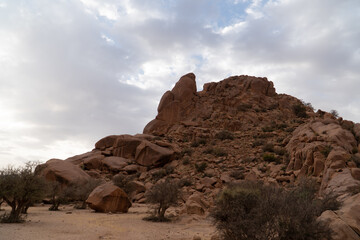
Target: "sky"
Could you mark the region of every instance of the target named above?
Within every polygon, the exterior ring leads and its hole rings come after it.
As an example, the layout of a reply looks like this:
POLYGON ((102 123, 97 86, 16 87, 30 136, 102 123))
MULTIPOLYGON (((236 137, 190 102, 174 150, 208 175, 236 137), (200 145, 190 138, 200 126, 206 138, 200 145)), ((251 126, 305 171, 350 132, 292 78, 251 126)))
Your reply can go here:
POLYGON ((0 167, 10 165, 20 165, 28 161, 45 161, 51 158, 63 159, 92 150, 96 141, 108 135, 141 133, 146 123, 155 117, 157 105, 163 93, 172 88, 180 77, 189 72, 196 73, 198 91, 207 82, 218 81, 233 75, 249 75, 267 78, 273 82, 278 93, 289 94, 312 104, 314 108, 329 111, 335 108, 344 119, 360 122, 360 0, 150 0, 0 0, 0 167))

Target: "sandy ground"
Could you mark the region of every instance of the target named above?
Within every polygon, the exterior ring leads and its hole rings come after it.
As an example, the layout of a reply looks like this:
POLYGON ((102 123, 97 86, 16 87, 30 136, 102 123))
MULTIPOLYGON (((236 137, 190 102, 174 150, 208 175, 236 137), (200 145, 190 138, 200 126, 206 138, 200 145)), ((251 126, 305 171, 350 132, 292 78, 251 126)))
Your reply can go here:
MULTIPOLYGON (((202 240, 209 240, 214 233, 215 229, 209 220, 195 216, 183 216, 177 221, 165 223, 155 223, 142 220, 143 217, 148 215, 149 208, 145 205, 135 205, 130 208, 128 213, 124 214, 114 214, 96 213, 90 210, 78 210, 70 206, 61 207, 61 211, 54 212, 48 211, 48 206, 37 206, 29 208, 29 212, 25 223, 17 224, 0 224, 0 240, 28 240, 32 239, 37 240, 78 240, 118 239, 125 240, 163 240, 167 239, 182 240, 191 240, 196 236, 200 236, 202 240)), ((2 209, 9 210, 6 206, 2 209)), ((5 212, 1 210, 0 214, 5 212)))

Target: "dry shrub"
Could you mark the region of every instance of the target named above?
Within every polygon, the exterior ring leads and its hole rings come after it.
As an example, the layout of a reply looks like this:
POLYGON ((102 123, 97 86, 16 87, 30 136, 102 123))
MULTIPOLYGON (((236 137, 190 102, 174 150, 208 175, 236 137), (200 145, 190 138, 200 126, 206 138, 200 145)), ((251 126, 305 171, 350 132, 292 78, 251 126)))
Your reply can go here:
POLYGON ((135 179, 135 176, 131 175, 125 175, 120 173, 116 175, 112 178, 113 183, 117 186, 123 190, 124 190, 124 192, 128 194, 133 190, 130 183, 135 179))
POLYGON ((176 205, 178 200, 181 195, 180 187, 177 181, 168 179, 163 182, 158 183, 154 185, 151 189, 147 191, 145 195, 147 203, 157 204, 156 206, 154 214, 148 217, 145 217, 144 220, 155 221, 169 221, 165 217, 165 213, 167 209, 171 206, 176 205))
POLYGON ((294 113, 297 117, 303 118, 307 118, 308 116, 306 112, 306 107, 302 104, 296 104, 292 106, 292 109, 294 113))
POLYGON ((92 191, 103 182, 103 181, 99 179, 95 179, 91 178, 86 184, 80 185, 76 185, 69 187, 69 189, 67 191, 69 197, 73 200, 80 201, 80 204, 76 204, 75 207, 77 209, 86 209, 86 201, 92 191))
POLYGON ((23 167, 16 168, 8 167, 0 171, 0 199, 3 199, 11 208, 11 212, 8 214, 4 214, 1 218, 1 222, 12 223, 18 223, 23 221, 22 215, 32 203, 41 199, 45 195, 46 183, 42 177, 38 176, 34 172, 35 167, 38 163, 34 162, 29 162, 23 167))
POLYGON ((234 138, 234 137, 233 133, 226 130, 223 130, 219 132, 214 136, 218 139, 223 140, 230 139, 228 140, 233 140, 234 138))
POLYGON ((262 240, 310 240, 331 239, 331 233, 328 227, 315 219, 325 210, 330 209, 336 209, 335 202, 335 198, 324 200, 317 199, 315 194, 317 190, 314 183, 310 181, 304 181, 297 187, 287 190, 272 186, 266 186, 261 183, 244 181, 243 183, 230 186, 221 192, 217 200, 214 209, 211 214, 214 219, 215 225, 225 240, 241 240, 245 239, 262 240))

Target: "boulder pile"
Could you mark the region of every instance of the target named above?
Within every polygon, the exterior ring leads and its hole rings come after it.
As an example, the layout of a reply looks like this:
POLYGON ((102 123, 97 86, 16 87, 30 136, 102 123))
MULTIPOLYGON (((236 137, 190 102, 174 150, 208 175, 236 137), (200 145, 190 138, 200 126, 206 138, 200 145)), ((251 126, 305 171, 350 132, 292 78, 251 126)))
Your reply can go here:
POLYGON ((227 184, 247 180, 260 180, 268 184, 284 186, 295 183, 303 177, 311 177, 320 185, 319 197, 331 193, 346 204, 337 212, 325 212, 321 218, 329 222, 338 233, 339 239, 344 239, 348 236, 358 234, 359 222, 355 215, 360 216, 360 209, 355 205, 350 204, 350 199, 357 200, 359 195, 352 196, 353 189, 360 188, 360 125, 320 110, 315 112, 311 105, 289 95, 276 93, 273 83, 267 79, 243 75, 230 77, 219 82, 206 83, 201 91, 197 91, 196 78, 192 72, 181 77, 172 90, 165 92, 159 103, 157 116, 146 125, 142 134, 133 135, 110 135, 99 140, 92 151, 63 160, 51 159, 36 170, 50 181, 57 181, 70 185, 75 182, 85 182, 90 178, 102 179, 108 183, 95 189, 88 200, 89 206, 98 211, 125 212, 130 205, 126 200, 141 203, 145 202, 145 193, 155 184, 168 178, 178 180, 182 187, 183 197, 179 207, 181 213, 206 215, 218 193, 227 184), (125 181, 121 184, 128 196, 110 182, 116 175, 125 181), (122 200, 110 200, 114 196, 119 196, 122 200))

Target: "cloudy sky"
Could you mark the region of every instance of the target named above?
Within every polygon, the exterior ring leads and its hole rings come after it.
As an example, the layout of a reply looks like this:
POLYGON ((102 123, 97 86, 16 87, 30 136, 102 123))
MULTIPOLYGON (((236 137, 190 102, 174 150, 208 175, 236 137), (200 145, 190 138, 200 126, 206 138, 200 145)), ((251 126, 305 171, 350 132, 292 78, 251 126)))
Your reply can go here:
POLYGON ((157 104, 163 93, 172 87, 181 75, 190 72, 195 72, 199 91, 205 82, 221 80, 229 76, 244 74, 265 77, 274 82, 277 92, 290 94, 313 104, 316 109, 330 110, 335 109, 345 118, 360 123, 360 0, 166 0, 0 0, 0 166, 11 164, 17 165, 30 160, 44 161, 51 158, 64 158, 91 150, 97 140, 109 134, 140 133, 147 122, 155 116, 157 104))

